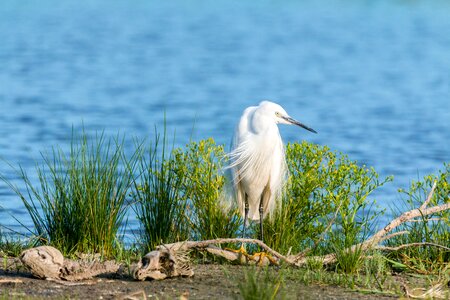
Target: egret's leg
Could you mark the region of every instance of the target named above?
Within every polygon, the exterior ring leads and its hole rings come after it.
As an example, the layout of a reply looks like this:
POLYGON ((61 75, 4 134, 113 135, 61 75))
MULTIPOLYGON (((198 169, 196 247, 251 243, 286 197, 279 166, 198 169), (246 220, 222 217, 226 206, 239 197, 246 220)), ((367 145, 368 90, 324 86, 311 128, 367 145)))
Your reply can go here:
POLYGON ((264 242, 263 237, 264 236, 263 233, 263 197, 261 197, 259 209, 260 217, 260 239, 263 243, 264 242))
POLYGON ((245 198, 244 217, 243 238, 246 238, 246 228, 248 220, 249 205, 248 202, 247 196, 245 193, 245 198))
MULTIPOLYGON (((249 207, 247 194, 245 194, 244 199, 244 215, 243 234, 243 238, 246 238, 246 228, 248 220, 248 217, 249 207)), ((228 248, 226 248, 224 249, 233 252, 238 253, 242 256, 249 257, 245 248, 245 243, 241 243, 241 245, 240 249, 236 250, 228 248)))
MULTIPOLYGON (((266 257, 269 264, 278 265, 278 261, 272 257, 268 254, 260 247, 260 252, 256 253, 253 255, 249 256, 250 259, 257 262, 259 266, 260 265, 263 265, 265 263, 265 259, 266 257)), ((261 197, 260 206, 259 205, 260 221, 260 239, 263 243, 264 241, 263 226, 263 215, 264 211, 263 202, 263 197, 261 197)))
MULTIPOLYGON (((246 238, 246 230, 248 219, 249 206, 248 202, 248 198, 247 194, 245 194, 244 199, 244 215, 243 234, 243 238, 246 238)), ((244 243, 241 243, 240 252, 243 254, 247 254, 244 243)))

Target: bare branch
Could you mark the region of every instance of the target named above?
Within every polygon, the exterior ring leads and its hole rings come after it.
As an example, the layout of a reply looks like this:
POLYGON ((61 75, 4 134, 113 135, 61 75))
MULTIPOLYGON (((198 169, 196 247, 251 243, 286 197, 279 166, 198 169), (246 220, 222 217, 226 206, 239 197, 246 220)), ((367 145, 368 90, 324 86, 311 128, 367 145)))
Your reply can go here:
POLYGON ((430 218, 425 220, 423 219, 419 219, 409 220, 408 222, 414 223, 415 222, 421 222, 436 221, 440 221, 444 219, 442 218, 430 218))
POLYGON ((398 231, 400 232, 396 232, 383 237, 379 240, 381 241, 379 242, 387 240, 396 236, 407 234, 409 234, 409 231, 398 231))
POLYGON ((12 278, 0 278, 0 283, 23 283, 23 281, 19 279, 15 278, 14 279, 12 278))
POLYGON ((412 219, 420 216, 424 216, 432 214, 450 209, 450 202, 444 204, 425 209, 424 210, 418 209, 414 209, 406 212, 397 218, 391 221, 388 225, 378 232, 368 240, 364 243, 374 245, 378 243, 382 238, 385 235, 400 225, 412 219))
POLYGON ((432 286, 430 289, 426 290, 422 288, 415 288, 410 291, 406 285, 405 283, 401 283, 402 286, 407 297, 414 299, 448 299, 449 293, 445 291, 444 284, 442 283, 438 283, 432 286), (420 294, 418 293, 423 292, 420 294))
POLYGON ((158 250, 163 247, 176 251, 180 250, 197 249, 207 248, 210 245, 216 244, 235 243, 240 243, 255 244, 259 246, 266 251, 272 255, 277 258, 285 261, 290 262, 290 261, 287 257, 272 249, 261 241, 256 239, 240 238, 220 238, 218 239, 209 240, 201 241, 187 241, 161 245, 156 248, 158 250))
POLYGON ((382 245, 376 246, 375 245, 374 249, 379 250, 393 251, 397 251, 402 249, 410 247, 425 246, 430 246, 439 248, 443 249, 447 251, 450 251, 450 248, 439 244, 427 242, 422 242, 418 243, 415 243, 403 244, 399 246, 395 247, 381 246, 382 245))
POLYGON ((422 210, 424 210, 427 206, 431 200, 435 189, 437 184, 437 181, 434 181, 433 185, 430 192, 427 197, 425 201, 419 209, 422 210))

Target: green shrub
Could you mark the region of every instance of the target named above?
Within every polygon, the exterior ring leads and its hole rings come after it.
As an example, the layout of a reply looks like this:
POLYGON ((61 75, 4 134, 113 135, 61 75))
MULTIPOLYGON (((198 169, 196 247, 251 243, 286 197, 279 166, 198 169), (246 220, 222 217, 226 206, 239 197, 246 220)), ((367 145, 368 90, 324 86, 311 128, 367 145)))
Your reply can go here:
POLYGON ((178 177, 186 177, 180 188, 188 205, 186 212, 187 221, 190 225, 191 229, 191 238, 198 240, 214 239, 215 238, 235 237, 241 223, 241 219, 238 210, 228 210, 223 207, 220 199, 224 184, 225 177, 221 175, 222 161, 224 154, 223 146, 216 145, 212 138, 198 142, 192 142, 187 145, 185 149, 179 148, 174 151, 175 171, 178 177))
POLYGON ((286 150, 287 163, 290 174, 285 194, 282 199, 281 209, 275 213, 273 218, 264 220, 265 241, 268 245, 282 252, 290 251, 295 254, 307 248, 314 246, 326 230, 327 225, 334 219, 334 223, 329 233, 323 236, 323 240, 313 252, 320 254, 327 252, 334 252, 338 249, 343 249, 360 241, 365 238, 373 225, 376 218, 384 213, 379 210, 372 210, 376 200, 369 200, 368 196, 377 188, 381 186, 392 178, 380 181, 376 172, 363 166, 359 166, 344 155, 331 152, 328 147, 302 142, 301 144, 297 143, 288 144, 286 150))

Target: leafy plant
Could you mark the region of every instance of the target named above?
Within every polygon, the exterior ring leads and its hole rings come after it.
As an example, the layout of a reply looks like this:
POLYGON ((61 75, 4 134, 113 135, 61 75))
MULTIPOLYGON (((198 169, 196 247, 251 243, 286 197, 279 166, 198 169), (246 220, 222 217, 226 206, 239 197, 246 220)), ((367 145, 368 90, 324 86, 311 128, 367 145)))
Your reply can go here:
POLYGON ((265 220, 264 228, 267 232, 265 242, 270 246, 283 252, 290 250, 294 253, 317 245, 316 253, 336 250, 336 246, 345 247, 362 240, 369 230, 378 216, 382 215, 383 211, 371 211, 376 200, 368 200, 368 196, 376 189, 392 179, 390 177, 380 181, 376 172, 363 166, 359 166, 344 155, 332 152, 328 147, 303 142, 288 144, 286 149, 287 163, 290 174, 285 194, 282 199, 280 210, 275 213, 272 219, 265 220), (330 233, 323 235, 330 223, 333 223, 330 233), (318 243, 319 237, 322 237, 322 242, 318 243))
POLYGON ((241 219, 238 210, 227 210, 222 204, 220 199, 224 184, 225 177, 220 174, 222 167, 222 158, 224 154, 223 146, 216 145, 212 138, 198 142, 192 142, 187 145, 185 149, 180 148, 175 150, 173 155, 175 171, 179 178, 187 178, 182 181, 180 188, 188 205, 186 212, 187 219, 192 230, 191 233, 192 238, 204 240, 222 237, 235 237, 241 223, 241 219))

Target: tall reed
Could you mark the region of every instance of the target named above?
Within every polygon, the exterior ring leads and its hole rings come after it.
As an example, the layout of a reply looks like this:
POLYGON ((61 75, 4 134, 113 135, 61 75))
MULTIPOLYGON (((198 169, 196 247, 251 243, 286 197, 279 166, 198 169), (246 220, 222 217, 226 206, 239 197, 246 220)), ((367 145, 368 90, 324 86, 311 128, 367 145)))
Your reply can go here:
POLYGON ((155 127, 155 138, 154 143, 151 143, 148 148, 144 148, 138 159, 137 168, 139 176, 134 182, 132 188, 131 193, 134 203, 133 208, 139 221, 141 227, 139 236, 143 251, 149 251, 159 244, 188 239, 188 228, 185 218, 186 202, 182 193, 181 188, 186 180, 185 174, 175 174, 176 166, 173 157, 173 146, 168 149, 168 145, 165 127, 162 138, 155 127))
POLYGON ((36 163, 39 186, 35 186, 23 169, 19 168, 17 172, 25 185, 26 192, 6 180, 23 202, 35 226, 35 233, 43 243, 55 246, 65 254, 76 252, 94 252, 109 256, 114 255, 116 244, 120 242, 118 237, 119 229, 124 219, 126 212, 125 202, 132 177, 131 173, 121 165, 123 154, 123 140, 118 137, 111 139, 105 138, 103 134, 97 134, 91 140, 84 131, 78 137, 73 131, 69 154, 59 148, 53 148, 51 153, 42 153, 43 163, 36 163))

